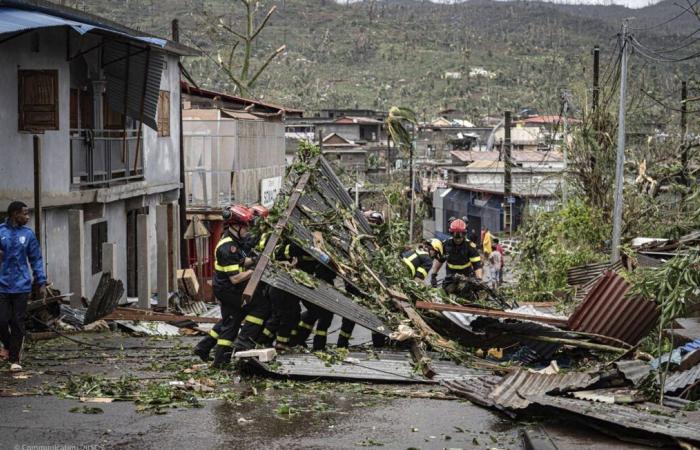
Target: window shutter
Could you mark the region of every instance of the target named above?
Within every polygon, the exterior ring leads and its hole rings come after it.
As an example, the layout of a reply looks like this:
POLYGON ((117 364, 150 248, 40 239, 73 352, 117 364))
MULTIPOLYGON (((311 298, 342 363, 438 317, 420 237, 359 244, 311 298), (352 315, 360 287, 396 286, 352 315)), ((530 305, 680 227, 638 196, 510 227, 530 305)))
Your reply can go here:
POLYGON ((18 70, 19 90, 19 131, 32 131, 59 130, 58 103, 58 70, 18 70))
POLYGON ((159 95, 158 112, 158 135, 164 137, 170 136, 170 91, 160 91, 159 95))

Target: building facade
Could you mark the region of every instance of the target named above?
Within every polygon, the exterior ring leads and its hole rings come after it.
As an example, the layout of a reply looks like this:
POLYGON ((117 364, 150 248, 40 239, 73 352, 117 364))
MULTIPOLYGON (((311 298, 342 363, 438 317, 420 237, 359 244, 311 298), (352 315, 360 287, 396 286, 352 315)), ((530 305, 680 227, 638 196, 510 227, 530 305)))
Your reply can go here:
POLYGON ((194 54, 192 50, 173 42, 153 37, 85 13, 43 2, 3 1, 0 5, 0 77, 4 81, 0 86, 0 137, 3 163, 0 167, 0 210, 5 211, 9 202, 20 199, 29 205, 33 215, 40 218, 37 234, 41 241, 49 281, 62 292, 73 292, 72 304, 79 303, 81 297, 91 298, 104 268, 111 268, 113 277, 123 280, 128 296, 175 291, 175 273, 179 263, 178 203, 180 189, 179 138, 180 91, 178 62, 180 57, 194 54), (41 185, 41 193, 35 196, 36 181, 41 185))

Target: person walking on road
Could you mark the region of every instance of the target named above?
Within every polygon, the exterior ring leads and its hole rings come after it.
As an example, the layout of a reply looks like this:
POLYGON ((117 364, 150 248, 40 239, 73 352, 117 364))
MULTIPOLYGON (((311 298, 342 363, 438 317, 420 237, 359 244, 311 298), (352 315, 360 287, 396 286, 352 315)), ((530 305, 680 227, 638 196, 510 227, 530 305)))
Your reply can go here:
POLYGON ((20 363, 25 331, 25 323, 27 311, 27 304, 32 288, 32 278, 39 288, 39 294, 43 299, 46 295, 46 279, 40 245, 33 231, 25 225, 29 222, 29 211, 27 205, 21 202, 15 201, 8 206, 6 223, 0 224, 0 339, 8 355, 11 371, 22 371, 20 363))

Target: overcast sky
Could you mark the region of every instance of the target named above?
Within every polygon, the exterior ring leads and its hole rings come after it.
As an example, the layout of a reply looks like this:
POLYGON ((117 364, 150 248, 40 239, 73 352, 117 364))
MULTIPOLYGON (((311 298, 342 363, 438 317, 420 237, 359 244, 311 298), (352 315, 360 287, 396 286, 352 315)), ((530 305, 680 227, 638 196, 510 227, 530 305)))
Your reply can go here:
MULTIPOLYGON (((607 4, 612 3, 620 5, 624 5, 630 8, 639 8, 647 6, 656 3, 660 0, 581 0, 573 1, 565 0, 567 1, 557 0, 557 2, 561 3, 584 4, 607 4)), ((454 0, 430 0, 436 3, 453 3, 456 1, 454 0)), ((345 0, 336 0, 342 3, 345 0)), ((359 0, 349 0, 352 1, 361 1, 359 0)), ((463 1, 461 0, 456 0, 457 1, 463 1)))

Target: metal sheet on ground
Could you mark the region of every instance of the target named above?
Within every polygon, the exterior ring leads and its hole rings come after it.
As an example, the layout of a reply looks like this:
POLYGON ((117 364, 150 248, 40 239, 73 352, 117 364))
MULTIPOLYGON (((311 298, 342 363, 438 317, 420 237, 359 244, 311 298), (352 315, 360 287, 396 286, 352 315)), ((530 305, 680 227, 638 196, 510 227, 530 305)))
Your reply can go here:
MULTIPOLYGON (((640 433, 658 436, 665 436, 675 439, 682 439, 697 443, 700 442, 700 422, 696 418, 688 417, 672 409, 649 403, 632 406, 598 403, 592 403, 588 401, 545 395, 527 397, 532 403, 573 413, 579 416, 585 421, 601 421, 611 427, 629 429, 640 433)), ((620 433, 619 437, 624 438, 624 434, 620 433)))
POLYGON ((286 273, 272 266, 268 266, 263 275, 263 282, 308 301, 316 305, 350 320, 359 325, 386 336, 390 334, 390 329, 370 310, 342 294, 327 283, 318 279, 318 285, 315 289, 296 282, 286 273))
POLYGON ((437 374, 432 380, 424 377, 415 367, 409 352, 395 351, 378 351, 373 353, 351 352, 344 361, 330 363, 319 358, 313 354, 296 354, 278 355, 273 364, 261 363, 256 360, 249 361, 269 373, 289 377, 316 378, 401 383, 421 383, 434 384, 444 381, 459 379, 467 380, 484 376, 485 371, 473 369, 458 365, 448 361, 432 361, 432 365, 437 374))

